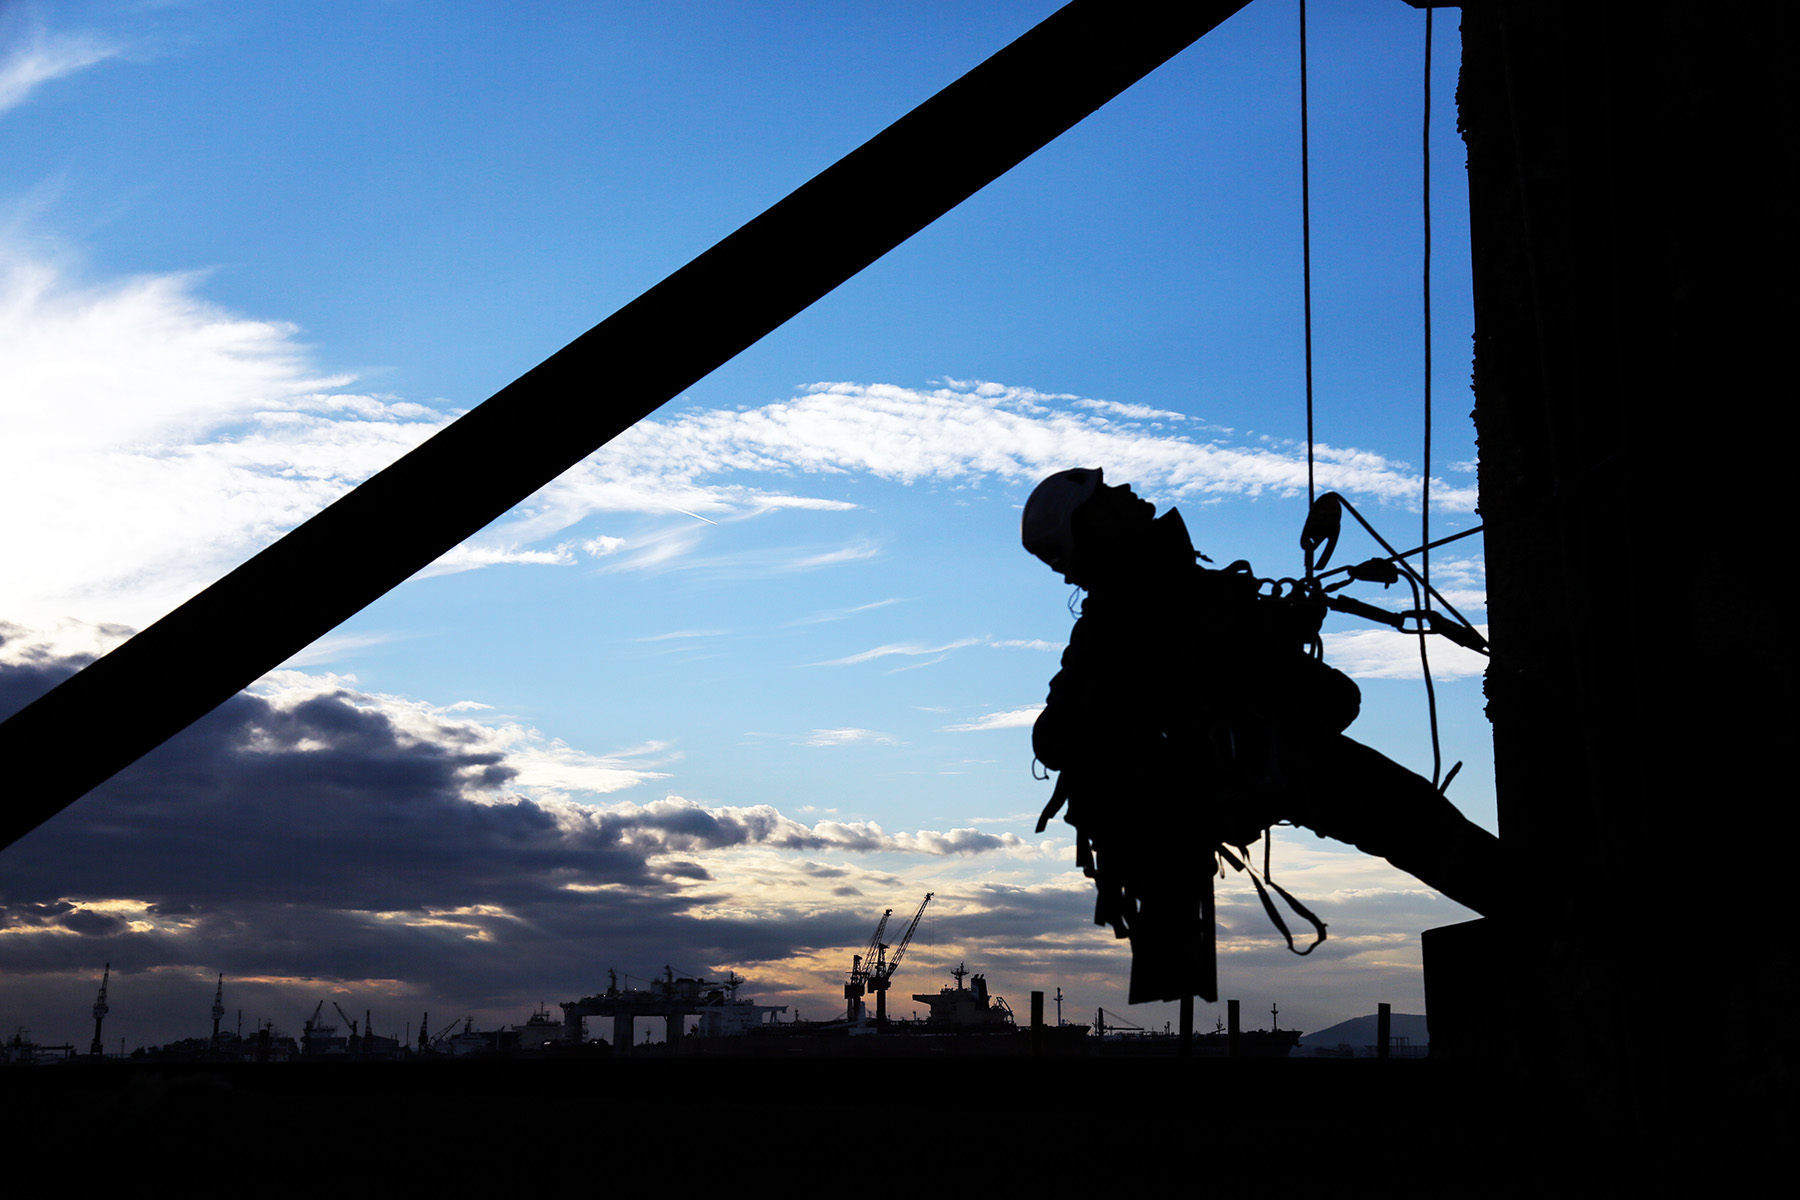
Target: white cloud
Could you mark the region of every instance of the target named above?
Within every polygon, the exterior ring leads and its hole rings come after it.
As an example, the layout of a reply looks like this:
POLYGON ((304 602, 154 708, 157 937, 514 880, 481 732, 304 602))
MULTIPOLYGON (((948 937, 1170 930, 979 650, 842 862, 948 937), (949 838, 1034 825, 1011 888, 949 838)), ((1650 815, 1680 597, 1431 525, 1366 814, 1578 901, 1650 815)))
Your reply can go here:
POLYGON ((821 666, 853 665, 891 656, 920 656, 941 654, 947 651, 982 643, 985 639, 977 637, 969 637, 938 645, 929 645, 917 642, 893 643, 880 646, 848 656, 815 664, 821 666))
POLYGON ((789 565, 790 570, 807 570, 846 562, 861 561, 876 557, 879 553, 879 547, 869 541, 861 541, 834 550, 806 555, 794 560, 789 565))
POLYGON ((353 634, 333 633, 319 639, 281 665, 285 669, 298 669, 332 663, 363 649, 395 640, 396 634, 370 632, 353 634))
POLYGON ((962 638, 943 644, 930 644, 913 641, 887 644, 841 658, 810 664, 814 666, 833 666, 854 665, 894 656, 918 657, 937 656, 931 662, 941 661, 951 652, 971 646, 984 646, 992 648, 1017 648, 1060 652, 1064 645, 1039 639, 1013 639, 999 640, 984 636, 962 638))
POLYGON ((0 52, 0 115, 21 104, 40 86, 120 54, 122 47, 91 35, 52 33, 38 27, 24 34, 13 44, 0 52))
MULTIPOLYGON (((812 384, 794 398, 754 408, 693 410, 641 422, 544 490, 532 503, 531 517, 509 523, 497 535, 527 541, 549 536, 592 513, 678 511, 717 516, 785 507, 848 509, 847 502, 763 490, 721 478, 754 474, 834 476, 861 473, 910 485, 923 480, 974 482, 986 477, 1023 485, 1070 464, 1103 463, 1118 478, 1136 481, 1144 492, 1169 499, 1227 495, 1300 494, 1306 483, 1304 456, 1295 448, 1241 447, 1180 437, 1123 416, 1170 419, 1162 410, 1078 398, 989 382, 950 380, 935 390, 841 382, 812 384)), ((1317 446, 1319 486, 1404 505, 1415 502, 1419 481, 1401 465, 1359 449, 1317 446)), ((1434 508, 1472 510, 1475 491, 1434 480, 1434 508)))
MULTIPOLYGON (((1418 635, 1383 629, 1323 634, 1326 662, 1356 678, 1422 679, 1418 635)), ((1430 638, 1428 649, 1433 679, 1450 679, 1480 676, 1487 669, 1487 657, 1436 636, 1430 638)), ((1485 638, 1488 632, 1487 625, 1476 625, 1485 638)))
POLYGON ((647 643, 676 640, 686 640, 724 636, 731 631, 723 629, 693 629, 673 631, 666 633, 635 638, 634 642, 647 643))
POLYGON ((473 545, 463 542, 436 560, 424 574, 435 574, 503 564, 570 565, 577 561, 566 544, 545 550, 529 550, 515 546, 493 545, 473 545))
POLYGON ((663 761, 659 756, 668 746, 660 742, 610 755, 593 755, 573 748, 559 740, 545 739, 539 732, 517 725, 506 725, 497 730, 493 739, 506 748, 508 763, 519 771, 512 785, 539 795, 573 793, 602 794, 624 790, 651 779, 665 778, 668 773, 649 769, 663 761))
POLYGON ((888 745, 897 744, 897 740, 891 736, 871 730, 856 728, 843 728, 839 729, 815 729, 799 744, 816 747, 831 746, 865 742, 888 745))
MULTIPOLYGON (((435 409, 393 397, 346 392, 352 379, 320 372, 291 324, 240 317, 200 298, 200 276, 175 273, 80 287, 51 266, 0 247, 0 361, 7 362, 6 437, 0 440, 0 505, 35 517, 0 527, 0 558, 32 566, 0 580, 0 611, 40 629, 66 617, 144 626, 420 442, 451 418, 435 409)), ((985 382, 951 380, 933 390, 849 383, 812 384, 794 398, 756 408, 694 410, 640 423, 427 569, 431 575, 498 564, 571 565, 582 555, 600 558, 608 570, 662 570, 681 564, 745 575, 824 568, 878 556, 876 541, 701 558, 707 526, 786 508, 845 512, 852 502, 748 483, 750 477, 869 475, 906 484, 923 481, 1027 483, 1071 463, 1100 463, 1160 499, 1298 492, 1305 464, 1293 448, 1241 447, 1169 435, 1165 412, 985 382), (639 530, 570 537, 572 525, 607 513, 640 515, 639 530), (641 517, 661 514, 677 523, 643 525, 641 517)), ((1363 496, 1410 504, 1418 483, 1402 466, 1362 451, 1320 446, 1319 484, 1363 496)), ((1462 593, 1480 586, 1479 575, 1447 561, 1434 575, 1462 593)), ((1442 508, 1469 508, 1475 493, 1440 485, 1433 492, 1442 508)), ((955 646, 869 652, 927 654, 955 646)))
MULTIPOLYGON (((1486 610, 1486 587, 1485 558, 1481 554, 1449 556, 1440 551, 1429 563, 1429 581, 1435 591, 1465 615, 1486 610)), ((1384 588, 1366 583, 1351 593, 1360 599, 1395 610, 1410 609, 1413 603, 1411 588, 1403 581, 1384 588)), ((1416 554, 1409 561, 1415 570, 1422 570, 1424 566, 1416 554)))
POLYGON ((900 598, 890 598, 866 604, 822 612, 788 622, 792 626, 797 626, 832 622, 847 619, 853 615, 903 602, 900 598))
POLYGON ((1189 419, 1186 415, 1172 411, 1155 409, 1144 405, 1123 404, 1110 401, 1090 399, 1079 399, 1074 402, 1078 406, 1132 420, 1169 421, 1185 421, 1189 419))
POLYGON ((96 287, 76 287, 51 267, 0 250, 0 361, 6 362, 5 437, 0 438, 0 507, 33 519, 0 523, 0 559, 31 568, 8 572, 0 586, 0 604, 11 618, 45 629, 65 617, 143 626, 428 436, 444 418, 419 405, 381 397, 330 393, 348 381, 315 372, 289 324, 244 319, 198 299, 194 275, 143 277, 96 287))
POLYGON ((973 721, 945 726, 942 732, 965 732, 1020 728, 1032 726, 1040 713, 1044 710, 1045 705, 1034 705, 1020 708, 987 714, 973 721))
POLYGON ((1430 562, 1429 581, 1440 594, 1466 616, 1487 609, 1485 557, 1481 555, 1461 555, 1451 556, 1441 551, 1430 562))
POLYGON ((108 653, 129 638, 136 631, 129 626, 116 624, 98 625, 65 618, 40 628, 30 628, 0 619, 0 665, 19 665, 64 658, 90 659, 108 653))
MULTIPOLYGON (((934 477, 959 478, 985 473, 1026 483, 1070 464, 1103 463, 1116 475, 1173 497, 1210 493, 1299 492, 1305 485, 1305 458, 1294 452, 1236 448, 1146 432, 1120 422, 1097 422, 1061 404, 1066 398, 1023 388, 986 383, 921 391, 892 385, 813 384, 800 399, 747 412, 715 415, 746 420, 731 423, 729 443, 740 451, 765 457, 784 453, 784 466, 859 469, 905 482, 934 477)), ((1389 460, 1358 450, 1318 446, 1320 486, 1409 503, 1418 493, 1418 480, 1389 460)), ((689 429, 704 442, 716 442, 728 429, 698 413, 689 429)), ((1449 488, 1435 498, 1447 510, 1473 507, 1474 490, 1449 488)), ((1107 403, 1107 412, 1128 407, 1107 403)))
MULTIPOLYGON (((622 553, 617 553, 599 569, 609 572, 663 572, 677 570, 702 573, 722 578, 760 578, 819 570, 846 563, 875 559, 881 553, 879 545, 864 539, 829 549, 790 546, 731 550, 721 553, 703 552, 704 534, 695 527, 679 526, 665 529, 621 545, 622 553)), ((431 571, 463 567, 445 568, 441 559, 431 571)))
POLYGON ((920 854, 937 857, 1002 851, 1011 856, 1038 858, 1061 849, 1057 843, 1033 844, 1015 834, 987 834, 973 828, 957 829, 944 832, 926 830, 889 834, 874 822, 853 822, 821 821, 810 831, 816 845, 854 852, 920 854))

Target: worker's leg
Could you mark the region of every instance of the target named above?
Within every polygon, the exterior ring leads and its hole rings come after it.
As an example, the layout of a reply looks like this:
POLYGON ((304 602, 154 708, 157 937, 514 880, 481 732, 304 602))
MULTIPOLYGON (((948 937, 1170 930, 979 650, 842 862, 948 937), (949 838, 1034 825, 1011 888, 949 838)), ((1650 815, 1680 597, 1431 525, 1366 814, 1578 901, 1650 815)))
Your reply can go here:
POLYGON ((1466 818, 1426 780, 1370 748, 1339 734, 1298 746, 1284 747, 1283 766, 1288 792, 1288 819, 1386 860, 1435 889, 1484 915, 1500 914, 1507 878, 1501 841, 1466 818))

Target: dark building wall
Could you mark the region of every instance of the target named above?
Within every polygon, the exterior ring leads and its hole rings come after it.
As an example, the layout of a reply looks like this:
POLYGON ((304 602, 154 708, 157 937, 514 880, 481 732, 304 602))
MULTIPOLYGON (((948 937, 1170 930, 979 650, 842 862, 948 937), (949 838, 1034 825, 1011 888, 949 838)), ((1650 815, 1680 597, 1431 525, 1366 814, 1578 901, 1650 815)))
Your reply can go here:
POLYGON ((1495 985, 1537 988, 1547 1006, 1536 1066, 1596 1115, 1648 1133, 1699 1119, 1751 1123, 1793 1097, 1796 957, 1791 933, 1794 673, 1787 560, 1794 555, 1793 402, 1795 169, 1793 27, 1789 6, 1474 0, 1464 7, 1459 114, 1469 152, 1476 314, 1475 385, 1493 649, 1486 689, 1494 728, 1502 836, 1518 856, 1520 942, 1495 985))

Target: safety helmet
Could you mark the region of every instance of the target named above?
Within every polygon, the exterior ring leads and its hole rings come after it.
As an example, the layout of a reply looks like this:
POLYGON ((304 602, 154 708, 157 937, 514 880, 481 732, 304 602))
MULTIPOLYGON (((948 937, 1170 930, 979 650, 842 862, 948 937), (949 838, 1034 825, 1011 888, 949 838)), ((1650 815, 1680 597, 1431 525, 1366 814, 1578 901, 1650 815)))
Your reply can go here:
POLYGON ((1081 468, 1061 471, 1046 478, 1032 492, 1024 507, 1021 524, 1021 538, 1024 548, 1059 572, 1069 576, 1074 567, 1074 539, 1072 521, 1074 513, 1098 492, 1104 481, 1102 468, 1081 468))

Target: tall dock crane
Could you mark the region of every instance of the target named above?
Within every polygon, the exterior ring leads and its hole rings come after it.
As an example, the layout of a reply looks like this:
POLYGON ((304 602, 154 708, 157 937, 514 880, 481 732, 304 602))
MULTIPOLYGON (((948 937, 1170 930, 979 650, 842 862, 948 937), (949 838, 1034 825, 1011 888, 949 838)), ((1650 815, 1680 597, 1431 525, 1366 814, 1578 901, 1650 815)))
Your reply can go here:
POLYGON ((109 1013, 108 996, 108 986, 110 979, 110 963, 106 963, 104 972, 97 999, 92 1008, 94 1023, 94 1034, 90 1049, 90 1056, 103 1056, 102 1026, 105 1016, 109 1013))
MULTIPOLYGON (((880 931, 878 927, 874 965, 867 968, 867 988, 876 995, 876 1025, 884 1025, 887 1019, 885 998, 890 982, 915 934, 925 910, 935 893, 927 893, 895 949, 894 957, 889 961, 884 954, 888 946, 878 941, 880 931)), ((886 916, 881 924, 885 927, 886 916)))
POLYGON ((846 1001, 846 1020, 854 1024, 861 1016, 863 1009, 863 997, 867 989, 871 968, 883 946, 881 939, 894 910, 887 908, 881 918, 867 948, 861 955, 853 955, 853 965, 844 989, 846 1001))

